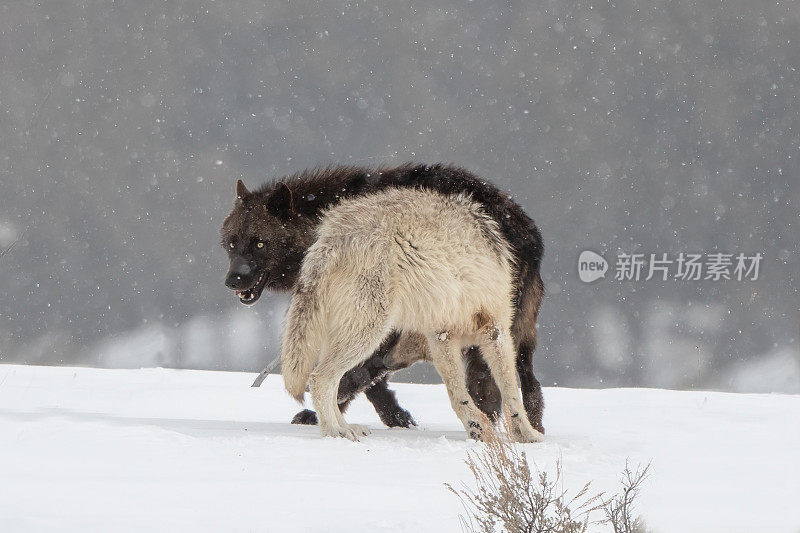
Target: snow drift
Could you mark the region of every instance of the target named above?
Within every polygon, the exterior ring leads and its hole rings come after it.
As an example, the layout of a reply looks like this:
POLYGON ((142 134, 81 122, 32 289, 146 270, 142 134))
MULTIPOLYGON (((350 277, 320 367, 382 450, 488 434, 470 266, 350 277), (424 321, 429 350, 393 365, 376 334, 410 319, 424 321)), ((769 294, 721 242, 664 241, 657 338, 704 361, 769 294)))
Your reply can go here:
MULTIPOLYGON (((110 370, 0 365, 0 531, 164 530, 225 531, 459 531, 460 503, 443 485, 472 482, 464 462, 465 452, 482 444, 467 440, 441 385, 395 384, 401 404, 412 412, 421 427, 413 430, 384 428, 365 399, 356 401, 346 416, 350 422, 368 424, 374 432, 360 443, 320 437, 317 428, 287 424, 299 406, 284 393, 280 376, 270 376, 259 389, 250 388, 253 374, 154 369, 110 370)), ((546 442, 524 446, 539 468, 549 470, 562 457, 566 488, 574 490, 590 479, 595 490, 614 491, 627 458, 634 464, 652 462, 652 471, 643 489, 639 509, 650 527, 659 532, 797 532, 800 528, 800 396, 628 389, 586 390, 547 388, 546 442)))

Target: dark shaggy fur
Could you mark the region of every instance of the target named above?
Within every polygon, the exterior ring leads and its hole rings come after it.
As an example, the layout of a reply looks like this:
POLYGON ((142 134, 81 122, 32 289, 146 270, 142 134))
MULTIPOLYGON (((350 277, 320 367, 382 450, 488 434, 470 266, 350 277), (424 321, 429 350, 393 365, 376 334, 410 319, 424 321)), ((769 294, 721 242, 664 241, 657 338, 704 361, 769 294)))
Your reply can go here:
MULTIPOLYGON (((355 167, 332 167, 302 172, 263 186, 250 193, 240 181, 237 185, 237 202, 222 227, 222 242, 232 262, 225 284, 236 291, 243 303, 254 304, 265 288, 282 291, 290 291, 297 280, 304 252, 315 240, 315 229, 323 210, 347 197, 367 194, 390 187, 419 187, 446 194, 469 193, 499 225, 517 260, 515 311, 512 333, 517 347, 517 369, 526 410, 532 426, 542 433, 543 398, 540 385, 533 372, 532 356, 537 340, 536 323, 544 289, 540 274, 543 245, 539 229, 517 204, 497 188, 465 170, 453 166, 408 164, 392 168, 370 169, 355 167)), ((356 394, 365 390, 383 422, 390 426, 408 426, 414 423, 410 415, 398 405, 386 382, 387 375, 399 368, 391 362, 391 350, 397 339, 389 338, 370 360, 344 376, 339 389, 340 408, 344 409, 356 394)), ((499 392, 478 349, 472 348, 466 352, 469 389, 478 406, 489 415, 499 410, 499 392)), ((317 419, 312 411, 304 410, 292 422, 315 423, 317 419)))

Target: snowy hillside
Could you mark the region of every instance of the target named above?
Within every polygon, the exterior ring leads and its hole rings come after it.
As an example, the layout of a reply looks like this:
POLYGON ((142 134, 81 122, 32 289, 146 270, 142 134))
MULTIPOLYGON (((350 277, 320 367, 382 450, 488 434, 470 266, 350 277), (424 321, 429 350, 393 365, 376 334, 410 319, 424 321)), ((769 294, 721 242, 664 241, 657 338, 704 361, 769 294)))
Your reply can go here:
MULTIPOLYGON (((465 438, 441 385, 395 385, 401 404, 412 412, 421 426, 417 430, 385 429, 364 398, 355 403, 347 417, 349 421, 369 424, 374 433, 360 443, 321 438, 315 428, 287 424, 299 407, 283 391, 280 376, 270 376, 260 389, 250 389, 253 374, 166 370, 106 370, 2 365, 0 369, 0 531, 154 531, 458 531, 459 501, 442 486, 446 481, 458 485, 471 479, 463 462, 466 450, 482 446, 465 438)), ((800 396, 754 395, 638 389, 586 390, 545 389, 547 440, 526 448, 539 467, 551 470, 556 459, 562 456, 566 487, 577 487, 592 479, 596 490, 614 490, 625 461, 654 464, 639 505, 651 528, 661 532, 800 532, 800 396)))

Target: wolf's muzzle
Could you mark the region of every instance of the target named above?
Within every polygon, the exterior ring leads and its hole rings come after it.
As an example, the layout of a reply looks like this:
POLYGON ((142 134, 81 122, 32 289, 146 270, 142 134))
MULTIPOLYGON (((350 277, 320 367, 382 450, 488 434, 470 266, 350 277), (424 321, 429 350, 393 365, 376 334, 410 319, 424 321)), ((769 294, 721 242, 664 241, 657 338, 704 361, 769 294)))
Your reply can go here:
POLYGON ((247 262, 242 259, 236 258, 231 261, 230 269, 226 277, 225 284, 230 289, 238 290, 250 288, 254 283, 253 274, 253 270, 247 262))
POLYGON ((243 276, 236 274, 231 274, 229 273, 225 280, 225 284, 229 289, 238 290, 249 288, 252 283, 252 281, 249 276, 243 276))

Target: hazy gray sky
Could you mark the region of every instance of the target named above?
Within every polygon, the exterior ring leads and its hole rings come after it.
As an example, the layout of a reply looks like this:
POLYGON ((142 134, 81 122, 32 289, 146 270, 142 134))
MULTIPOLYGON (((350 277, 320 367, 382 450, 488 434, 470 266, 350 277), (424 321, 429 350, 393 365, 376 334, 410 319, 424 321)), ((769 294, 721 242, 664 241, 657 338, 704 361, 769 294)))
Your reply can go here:
MULTIPOLYGON (((238 177, 252 185, 310 166, 335 162, 366 165, 446 161, 464 166, 507 190, 540 225, 547 245, 543 273, 548 292, 542 311, 536 374, 548 385, 799 389, 798 228, 800 135, 798 77, 800 3, 735 2, 717 4, 689 1, 543 2, 436 2, 436 7, 399 1, 363 4, 348 2, 135 2, 2 3, 0 15, 0 250, 19 240, 0 260, 0 361, 115 366, 160 365, 255 370, 275 356, 286 298, 267 297, 251 310, 243 309, 222 284, 227 259, 218 245, 218 229, 233 200, 233 185, 238 177), (605 278, 586 285, 577 276, 577 258, 587 248, 614 262, 620 253, 763 253, 758 281, 615 281, 612 269, 605 278)), ((419 368, 417 378, 431 378, 432 372, 419 368)))

